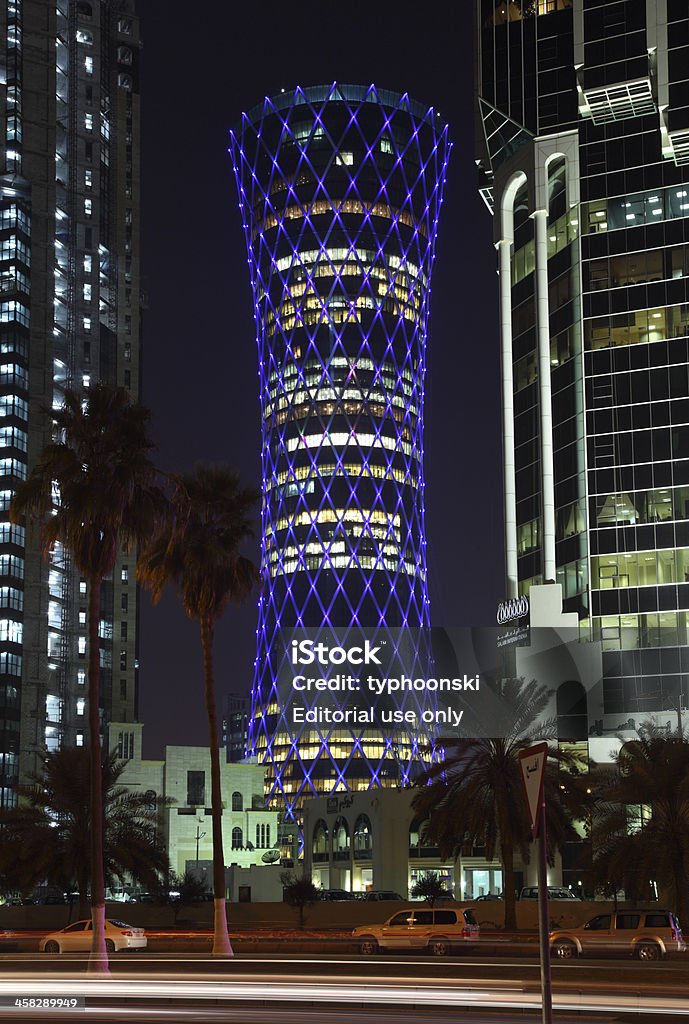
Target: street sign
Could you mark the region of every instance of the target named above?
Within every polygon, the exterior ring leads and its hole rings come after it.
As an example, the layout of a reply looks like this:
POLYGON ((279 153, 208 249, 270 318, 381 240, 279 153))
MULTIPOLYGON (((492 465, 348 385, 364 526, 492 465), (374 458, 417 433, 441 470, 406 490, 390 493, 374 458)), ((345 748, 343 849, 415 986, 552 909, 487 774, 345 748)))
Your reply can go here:
POLYGON ((547 743, 542 742, 519 752, 520 765, 526 798, 530 814, 533 839, 538 835, 540 811, 543 795, 544 771, 549 747, 547 743))
POLYGON ((549 747, 545 741, 522 750, 519 754, 523 783, 531 820, 532 836, 538 839, 539 941, 542 999, 542 1024, 553 1024, 552 1009, 552 986, 549 937, 550 929, 547 890, 547 864, 546 813, 543 789, 545 768, 549 747))

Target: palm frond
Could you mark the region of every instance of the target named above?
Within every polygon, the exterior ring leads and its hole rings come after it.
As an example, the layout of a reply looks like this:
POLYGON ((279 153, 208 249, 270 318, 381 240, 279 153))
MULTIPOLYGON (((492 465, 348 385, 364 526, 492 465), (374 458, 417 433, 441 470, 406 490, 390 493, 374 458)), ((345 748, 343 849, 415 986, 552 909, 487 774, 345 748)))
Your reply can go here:
POLYGON ((192 619, 216 621, 229 601, 239 602, 247 598, 258 579, 258 572, 251 560, 241 553, 241 545, 253 536, 251 513, 258 499, 258 492, 241 488, 238 475, 223 466, 200 465, 191 473, 173 475, 168 513, 151 540, 140 553, 138 567, 139 580, 151 591, 152 599, 158 601, 167 585, 178 586, 186 614, 192 619))

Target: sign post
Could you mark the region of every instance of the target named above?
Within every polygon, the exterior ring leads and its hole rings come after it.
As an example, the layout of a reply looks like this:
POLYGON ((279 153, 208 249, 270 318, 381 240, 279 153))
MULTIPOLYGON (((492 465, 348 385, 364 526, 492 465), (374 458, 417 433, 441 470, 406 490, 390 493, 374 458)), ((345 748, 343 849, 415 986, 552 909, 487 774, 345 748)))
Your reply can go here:
POLYGON ((544 781, 545 769, 548 753, 548 744, 543 742, 521 751, 519 757, 526 798, 531 818, 532 837, 537 838, 539 911, 539 936, 542 1002, 542 1024, 552 1024, 552 985, 549 936, 549 919, 547 877, 547 853, 544 781))

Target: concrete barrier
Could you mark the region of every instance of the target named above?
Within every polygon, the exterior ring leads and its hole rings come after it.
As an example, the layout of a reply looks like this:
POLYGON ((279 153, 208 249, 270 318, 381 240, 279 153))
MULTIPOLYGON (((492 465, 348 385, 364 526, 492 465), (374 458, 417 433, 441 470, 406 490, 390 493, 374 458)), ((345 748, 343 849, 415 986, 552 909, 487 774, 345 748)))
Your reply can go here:
MULTIPOLYGON (((176 924, 171 907, 152 904, 109 902, 105 905, 107 915, 150 930, 175 928, 208 930, 212 928, 213 902, 195 903, 180 907, 176 924)), ((359 925, 381 923, 408 904, 398 901, 324 901, 307 908, 305 914, 306 927, 321 930, 351 929, 359 925)), ((227 903, 227 912, 231 929, 298 928, 298 911, 284 903, 227 903)), ((70 907, 66 906, 46 906, 0 907, 0 929, 53 931, 64 927, 70 919, 70 907)), ((549 904, 551 928, 568 927, 585 923, 590 917, 613 909, 613 903, 551 900, 549 904)), ((504 930, 504 903, 500 901, 479 901, 451 905, 472 909, 480 926, 486 930, 504 930)), ((517 929, 529 932, 538 929, 538 901, 517 901, 517 929)), ((77 905, 72 908, 71 921, 78 920, 79 914, 77 905)), ((632 907, 632 903, 619 903, 620 907, 632 907)))

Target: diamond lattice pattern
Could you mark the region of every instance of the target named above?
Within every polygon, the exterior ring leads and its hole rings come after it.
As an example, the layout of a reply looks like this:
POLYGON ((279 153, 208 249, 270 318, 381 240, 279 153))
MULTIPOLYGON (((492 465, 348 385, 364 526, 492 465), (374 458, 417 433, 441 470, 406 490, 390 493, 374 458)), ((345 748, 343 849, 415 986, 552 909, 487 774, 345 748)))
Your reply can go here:
MULTIPOLYGON (((429 734, 424 727, 374 731, 348 725, 293 724, 290 652, 291 639, 306 630, 344 642, 363 628, 377 642, 390 643, 410 677, 429 672, 429 624, 423 494, 423 407, 430 278, 449 147, 447 132, 437 115, 403 96, 358 86, 333 86, 284 93, 246 115, 230 139, 254 296, 262 422, 262 577, 249 750, 266 763, 272 801, 292 809, 311 793, 406 784, 428 756, 429 734)), ((422 714, 422 701, 412 692, 395 701, 396 708, 422 714)), ((315 708, 323 694, 299 698, 315 708)))

